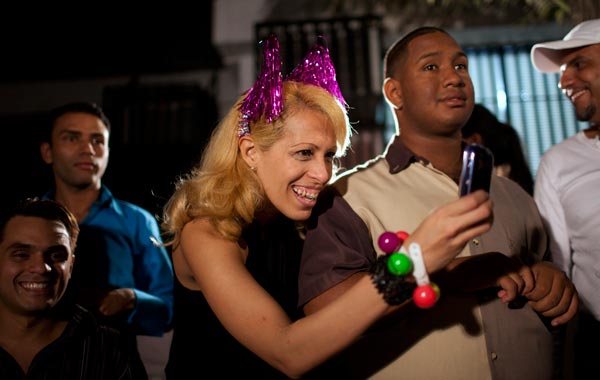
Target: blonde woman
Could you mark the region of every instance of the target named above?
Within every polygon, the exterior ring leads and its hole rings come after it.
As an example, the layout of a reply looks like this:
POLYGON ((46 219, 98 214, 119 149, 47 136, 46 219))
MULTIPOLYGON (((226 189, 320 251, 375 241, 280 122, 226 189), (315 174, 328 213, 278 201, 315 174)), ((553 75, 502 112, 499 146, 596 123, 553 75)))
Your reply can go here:
MULTIPOLYGON (((201 291, 206 303, 206 316, 193 327, 203 330, 194 354, 198 376, 233 378, 241 376, 264 379, 289 377, 298 378, 351 343, 380 317, 410 300, 402 295, 414 287, 410 275, 394 289, 384 289, 373 279, 366 278, 329 307, 309 317, 300 317, 297 307, 297 273, 302 241, 296 226, 309 218, 319 193, 325 189, 332 176, 335 158, 345 153, 351 132, 344 101, 335 78, 335 73, 326 48, 317 44, 297 68, 283 80, 279 71, 278 42, 272 35, 265 43, 264 64, 257 84, 242 96, 214 132, 198 167, 181 181, 165 209, 165 229, 172 235, 174 268, 178 279, 187 288, 201 291)), ((485 192, 479 192, 438 209, 404 243, 419 242, 429 248, 424 254, 425 265, 430 272, 438 270, 458 254, 468 239, 490 229, 491 205, 485 192)))

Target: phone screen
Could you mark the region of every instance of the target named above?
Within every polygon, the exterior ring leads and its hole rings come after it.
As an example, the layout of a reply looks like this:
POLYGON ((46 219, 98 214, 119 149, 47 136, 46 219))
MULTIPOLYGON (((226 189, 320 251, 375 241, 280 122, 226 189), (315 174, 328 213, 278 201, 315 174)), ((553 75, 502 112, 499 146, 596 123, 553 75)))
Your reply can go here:
POLYGON ((463 196, 480 189, 489 192, 491 177, 493 169, 493 155, 489 149, 479 144, 470 144, 464 149, 463 154, 462 170, 459 185, 459 195, 463 196))

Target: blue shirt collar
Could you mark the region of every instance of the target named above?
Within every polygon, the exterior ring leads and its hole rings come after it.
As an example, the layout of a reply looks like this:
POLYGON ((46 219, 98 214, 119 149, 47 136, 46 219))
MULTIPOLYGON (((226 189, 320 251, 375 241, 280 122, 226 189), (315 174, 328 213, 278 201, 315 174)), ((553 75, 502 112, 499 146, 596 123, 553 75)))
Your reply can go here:
MULTIPOLYGON (((91 216, 96 214, 98 210, 105 208, 110 208, 116 213, 121 216, 123 216, 123 210, 114 197, 112 193, 105 185, 101 185, 101 187, 98 199, 93 203, 90 212, 85 219, 91 216)), ((55 199, 55 189, 52 189, 42 196, 42 198, 47 199, 55 199)))

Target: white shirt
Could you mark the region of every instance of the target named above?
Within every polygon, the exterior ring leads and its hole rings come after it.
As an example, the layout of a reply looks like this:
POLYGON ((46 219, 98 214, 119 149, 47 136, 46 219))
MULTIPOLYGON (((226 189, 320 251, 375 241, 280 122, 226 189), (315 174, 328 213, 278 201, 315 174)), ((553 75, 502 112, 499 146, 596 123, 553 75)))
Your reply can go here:
POLYGON ((535 182, 534 197, 550 236, 550 248, 553 261, 564 270, 576 286, 584 308, 590 311, 600 321, 600 149, 600 140, 596 138, 588 139, 582 130, 577 134, 553 146, 542 156, 537 173, 535 182))

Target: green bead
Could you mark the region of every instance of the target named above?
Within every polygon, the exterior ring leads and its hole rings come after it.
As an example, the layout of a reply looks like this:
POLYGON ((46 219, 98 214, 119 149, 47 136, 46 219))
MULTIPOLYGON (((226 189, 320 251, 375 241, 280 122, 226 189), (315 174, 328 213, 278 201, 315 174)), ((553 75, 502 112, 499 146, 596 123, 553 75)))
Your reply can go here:
POLYGON ((396 252, 390 255, 388 259, 388 266, 389 272, 397 276, 402 276, 407 274, 412 271, 412 262, 408 256, 402 253, 396 252))

